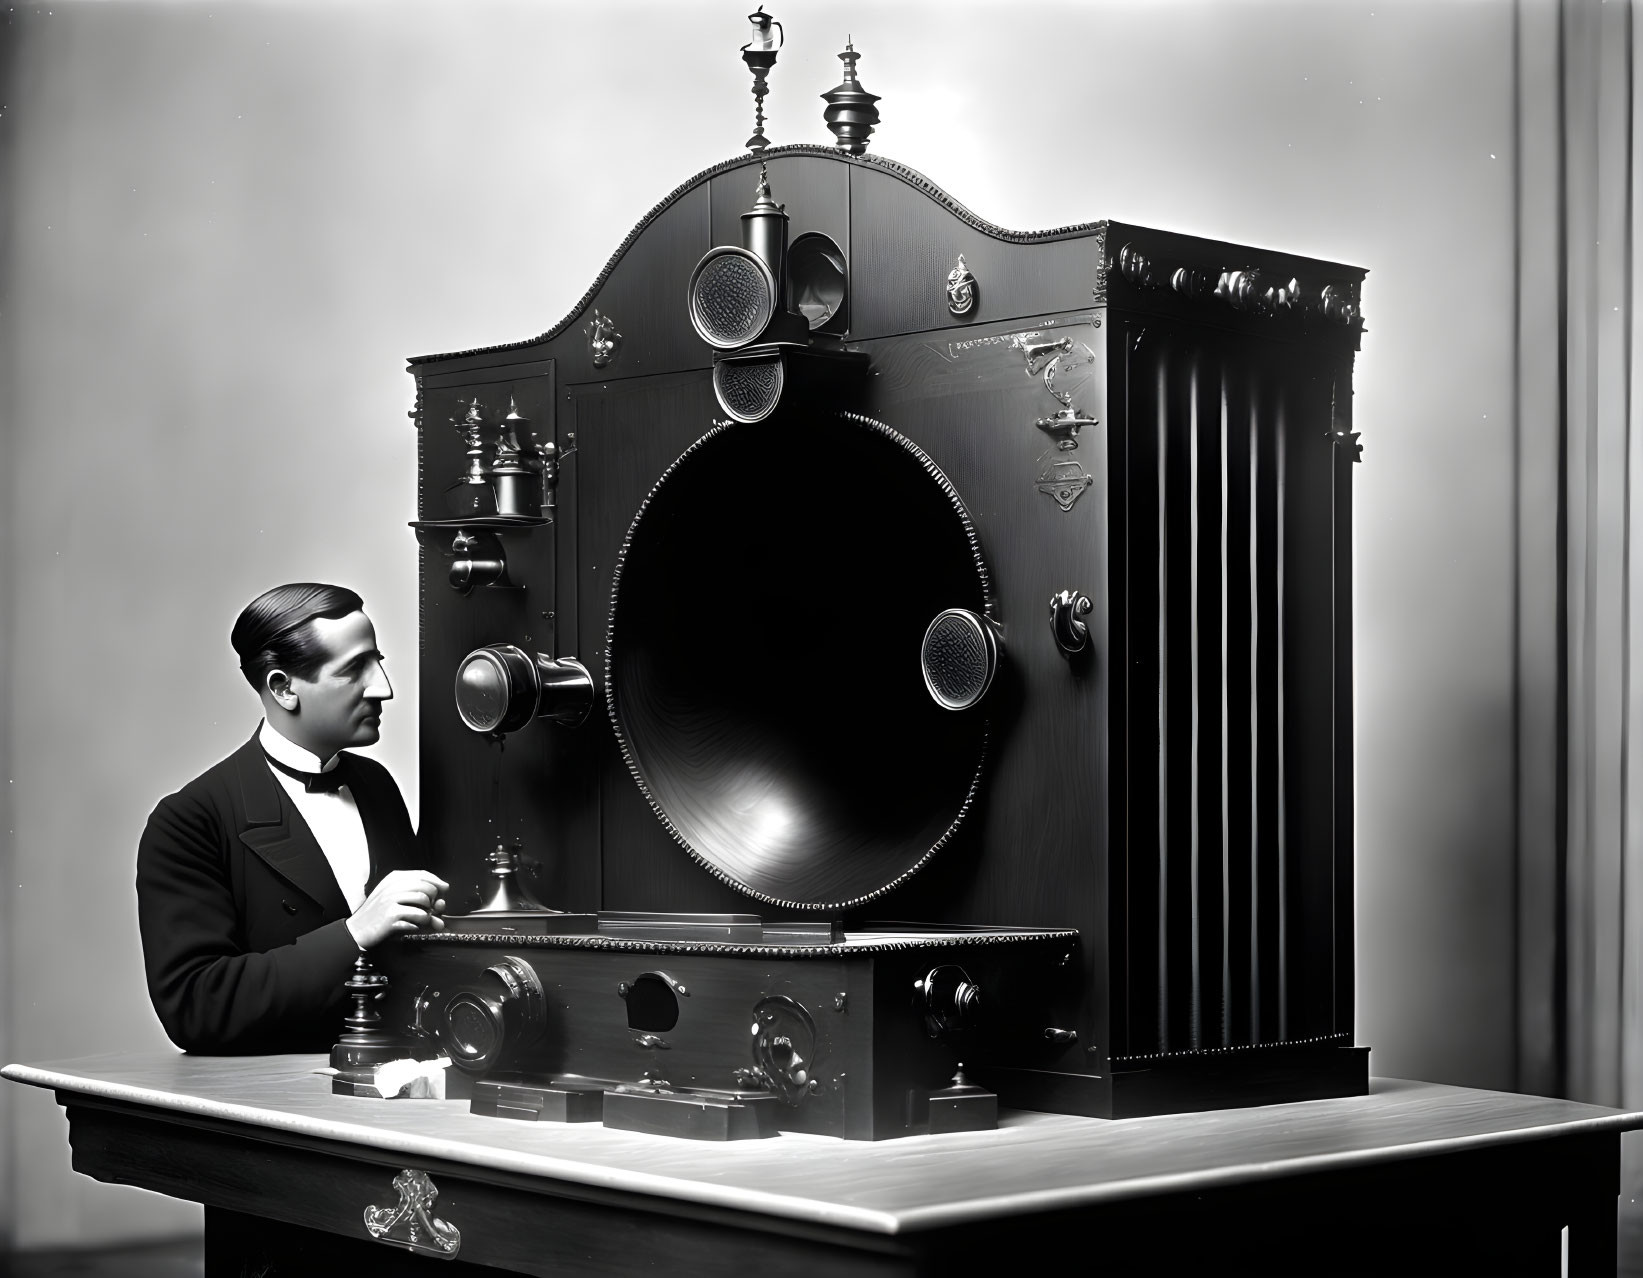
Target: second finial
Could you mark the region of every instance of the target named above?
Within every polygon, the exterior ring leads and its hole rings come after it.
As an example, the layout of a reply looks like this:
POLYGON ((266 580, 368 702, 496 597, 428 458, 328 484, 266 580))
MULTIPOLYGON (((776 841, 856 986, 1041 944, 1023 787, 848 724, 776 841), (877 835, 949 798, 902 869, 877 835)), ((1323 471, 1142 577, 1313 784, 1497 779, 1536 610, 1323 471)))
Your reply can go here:
POLYGON ((867 148, 869 137, 881 118, 876 104, 880 97, 866 91, 857 80, 856 63, 860 55, 853 48, 853 43, 848 36, 846 50, 838 55, 844 65, 844 79, 838 86, 821 96, 828 104, 824 112, 824 119, 828 128, 835 135, 837 147, 853 155, 863 154, 867 148))

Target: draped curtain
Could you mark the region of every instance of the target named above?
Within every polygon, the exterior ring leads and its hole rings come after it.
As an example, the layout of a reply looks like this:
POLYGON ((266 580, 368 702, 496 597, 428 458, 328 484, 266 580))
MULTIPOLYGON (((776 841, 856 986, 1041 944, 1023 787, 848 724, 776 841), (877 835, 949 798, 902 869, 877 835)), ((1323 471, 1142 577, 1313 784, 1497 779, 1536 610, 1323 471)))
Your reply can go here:
MULTIPOLYGON (((1632 394, 1638 357, 1633 311, 1638 279, 1634 256, 1637 106, 1633 89, 1639 27, 1631 0, 1518 0, 1517 15, 1517 608, 1516 819, 1518 880, 1517 1079, 1521 1090, 1643 1110, 1643 612, 1643 506, 1634 517, 1633 493, 1643 498, 1643 436, 1632 394)), ((1626 1138, 1621 1199, 1621 1271, 1643 1275, 1643 1140, 1626 1138)))
POLYGON ((1597 1103, 1643 1108, 1643 755, 1643 622, 1633 614, 1643 603, 1643 523, 1633 520, 1630 494, 1643 491, 1643 434, 1634 428, 1633 382, 1633 15, 1628 0, 1522 1, 1518 11, 1518 642, 1519 1086, 1597 1103))

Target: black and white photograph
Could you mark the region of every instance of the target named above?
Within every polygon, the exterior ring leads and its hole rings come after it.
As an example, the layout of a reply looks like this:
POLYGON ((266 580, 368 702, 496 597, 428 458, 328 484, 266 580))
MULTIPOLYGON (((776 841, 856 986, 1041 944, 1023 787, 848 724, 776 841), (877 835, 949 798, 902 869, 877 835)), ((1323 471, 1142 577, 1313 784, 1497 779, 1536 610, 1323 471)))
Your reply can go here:
POLYGON ((362 1278, 366 1275, 974 1275, 1039 1267, 1116 1275, 1638 1275, 1643 1269, 1643 518, 1634 557, 1631 477, 1643 480, 1639 236, 1643 229, 1643 14, 1634 0, 765 0, 46 0, 0 11, 0 1274, 16 1278, 362 1278))

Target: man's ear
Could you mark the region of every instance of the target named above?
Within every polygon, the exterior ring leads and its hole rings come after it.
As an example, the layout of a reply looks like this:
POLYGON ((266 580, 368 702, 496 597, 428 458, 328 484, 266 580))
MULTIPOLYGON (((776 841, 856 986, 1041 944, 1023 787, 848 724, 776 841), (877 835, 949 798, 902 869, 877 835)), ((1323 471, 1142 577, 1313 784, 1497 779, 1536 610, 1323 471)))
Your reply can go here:
POLYGON ((265 686, 275 702, 287 711, 294 712, 298 709, 299 696, 288 674, 280 668, 269 669, 265 677, 265 686))

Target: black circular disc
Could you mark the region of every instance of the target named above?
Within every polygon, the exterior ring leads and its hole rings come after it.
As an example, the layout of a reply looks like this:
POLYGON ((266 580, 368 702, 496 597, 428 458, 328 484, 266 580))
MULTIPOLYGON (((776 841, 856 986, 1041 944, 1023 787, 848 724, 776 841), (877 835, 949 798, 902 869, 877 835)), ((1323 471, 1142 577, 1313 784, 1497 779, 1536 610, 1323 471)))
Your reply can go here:
POLYGON ((968 517, 946 478, 913 443, 879 423, 849 414, 809 415, 784 408, 763 423, 722 425, 698 441, 662 476, 634 520, 617 567, 607 641, 607 698, 617 736, 632 773, 675 838, 713 873, 756 897, 781 904, 841 908, 879 895, 913 872, 949 839, 971 803, 985 750, 987 725, 979 710, 952 712, 935 704, 925 686, 919 652, 929 621, 948 607, 986 610, 986 573, 968 517))

